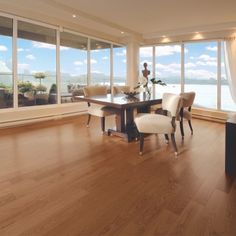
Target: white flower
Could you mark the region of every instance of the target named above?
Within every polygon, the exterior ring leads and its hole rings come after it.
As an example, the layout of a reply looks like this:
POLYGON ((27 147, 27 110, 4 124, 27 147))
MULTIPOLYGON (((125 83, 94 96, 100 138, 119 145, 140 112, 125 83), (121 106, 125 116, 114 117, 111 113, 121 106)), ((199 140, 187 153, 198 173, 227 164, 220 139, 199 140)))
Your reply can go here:
POLYGON ((140 86, 145 87, 147 86, 148 82, 147 78, 143 76, 139 78, 139 82, 140 86))
POLYGON ((138 92, 143 92, 147 90, 148 88, 148 81, 146 77, 142 76, 140 78, 139 76, 139 81, 137 85, 134 89, 140 91, 138 92))

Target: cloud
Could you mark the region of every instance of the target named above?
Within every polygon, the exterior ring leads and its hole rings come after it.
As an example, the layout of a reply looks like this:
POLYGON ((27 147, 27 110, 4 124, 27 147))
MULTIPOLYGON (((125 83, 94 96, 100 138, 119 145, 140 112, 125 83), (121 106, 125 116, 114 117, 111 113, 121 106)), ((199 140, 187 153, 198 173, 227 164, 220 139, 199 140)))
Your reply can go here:
POLYGON ((92 72, 91 70, 91 73, 102 74, 102 72, 97 70, 93 70, 92 72))
POLYGON ((104 56, 103 58, 102 56, 102 60, 108 60, 109 59, 108 56, 104 56))
POLYGON ((152 50, 153 52, 152 47, 141 47, 139 53, 140 51, 140 57, 152 57, 152 50))
POLYGON ((97 61, 95 59, 91 59, 90 62, 92 64, 97 64, 97 61))
POLYGON ((190 63, 185 63, 185 68, 192 68, 198 66, 194 63, 188 62, 190 63))
POLYGON ((2 45, 0 45, 0 50, 1 52, 9 50, 8 49, 6 46, 2 45))
POLYGON ((177 63, 165 64, 161 64, 160 63, 156 64, 156 65, 158 76, 165 75, 173 75, 171 76, 175 75, 179 76, 181 71, 180 72, 181 66, 182 65, 177 63))
MULTIPOLYGON (((157 58, 159 56, 165 56, 172 55, 176 53, 181 53, 181 47, 179 45, 176 45, 172 46, 157 46, 156 49, 156 54, 157 58)), ((186 48, 185 53, 187 53, 188 52, 186 48)))
POLYGON ((215 61, 218 59, 216 57, 212 57, 208 55, 204 54, 203 54, 199 56, 198 59, 206 61, 215 61))
POLYGON ((200 68, 199 70, 195 69, 193 70, 186 70, 185 75, 185 77, 189 78, 204 79, 215 78, 216 80, 216 73, 214 73, 210 71, 206 70, 202 70, 200 68))
POLYGON ((56 45, 46 43, 38 42, 33 41, 32 43, 33 47, 38 48, 44 48, 54 50, 56 49, 56 45))
POLYGON ((30 65, 25 63, 19 63, 18 66, 18 70, 28 70, 30 67, 30 65))
POLYGON ((213 51, 217 51, 217 47, 216 46, 210 47, 212 46, 208 46, 207 45, 206 50, 213 51))
POLYGON ((81 61, 74 61, 73 64, 77 66, 78 66, 85 64, 81 61))
POLYGON ((125 59, 123 59, 122 62, 125 63, 128 61, 125 59))
POLYGON ((20 52, 24 51, 24 49, 22 48, 18 48, 17 51, 20 52))
MULTIPOLYGON (((92 64, 97 64, 97 60, 93 59, 91 59, 90 62, 92 64)), ((84 63, 87 64, 87 60, 84 60, 84 63)))
POLYGON ((207 62, 203 61, 198 61, 197 60, 196 65, 201 66, 217 66, 217 62, 215 61, 205 61, 207 62))
POLYGON ((25 56, 27 57, 26 58, 30 60, 35 60, 36 59, 34 55, 30 54, 25 56))
POLYGON ((126 54, 126 50, 122 50, 122 52, 116 52, 115 55, 118 56, 125 56, 126 54))
MULTIPOLYGON (((155 55, 158 57, 162 56, 166 56, 173 55, 177 53, 181 53, 181 46, 177 45, 173 45, 175 46, 157 46, 155 49, 155 55)), ((141 47, 140 50, 140 57, 152 57, 153 53, 153 47, 141 47)), ((188 54, 188 50, 186 47, 184 51, 186 55, 187 52, 188 54)))

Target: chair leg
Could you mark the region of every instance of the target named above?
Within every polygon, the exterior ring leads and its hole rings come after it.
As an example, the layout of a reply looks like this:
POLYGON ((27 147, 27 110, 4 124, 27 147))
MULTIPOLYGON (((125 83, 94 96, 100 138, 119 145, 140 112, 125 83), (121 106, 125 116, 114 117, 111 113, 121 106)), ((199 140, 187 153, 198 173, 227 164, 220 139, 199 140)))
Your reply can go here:
POLYGON ((143 153, 144 139, 144 134, 142 133, 140 133, 140 149, 139 154, 142 155, 143 153))
POLYGON ((183 140, 184 138, 184 133, 183 122, 183 118, 180 118, 180 130, 182 138, 183 140))
POLYGON ((193 135, 193 130, 191 122, 191 120, 188 120, 188 123, 191 131, 191 135, 193 135))
POLYGON ((104 134, 105 130, 105 117, 101 117, 101 125, 102 131, 104 134))
POLYGON ((175 155, 178 155, 178 151, 175 139, 175 137, 174 133, 171 133, 171 138, 173 146, 175 150, 175 155))
POLYGON ((89 113, 87 123, 87 127, 89 127, 89 124, 91 119, 91 115, 89 113))
POLYGON ((165 138, 167 145, 169 142, 169 138, 168 134, 165 134, 165 138))

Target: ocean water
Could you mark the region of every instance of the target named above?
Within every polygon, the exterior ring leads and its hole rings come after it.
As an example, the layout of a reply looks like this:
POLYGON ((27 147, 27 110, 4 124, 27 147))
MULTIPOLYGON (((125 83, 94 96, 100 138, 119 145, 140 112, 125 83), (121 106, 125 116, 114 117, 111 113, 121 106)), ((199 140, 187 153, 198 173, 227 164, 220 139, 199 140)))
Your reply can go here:
MULTIPOLYGON (((217 109, 217 86, 212 84, 206 85, 189 84, 185 84, 184 88, 185 92, 195 91, 196 95, 194 105, 196 107, 208 108, 213 109, 217 109)), ((232 99, 228 85, 222 85, 221 88, 221 110, 225 111, 229 111, 236 112, 236 105, 232 99)), ((179 94, 181 90, 181 86, 176 84, 169 84, 166 86, 159 86, 161 85, 156 86, 156 91, 154 92, 162 94, 165 92, 169 92, 177 94, 179 94)))
MULTIPOLYGON (((199 107, 210 109, 217 109, 217 86, 210 84, 206 85, 196 84, 185 84, 185 92, 194 91, 196 92, 196 98, 195 96, 194 106, 199 107)), ((228 85, 221 85, 221 110, 225 111, 229 111, 236 112, 236 104, 233 102, 228 85)), ((179 94, 181 90, 181 86, 178 84, 168 84, 167 86, 155 85, 156 90, 155 93, 161 95, 165 92, 169 92, 179 94)), ((71 83, 75 84, 86 84, 86 78, 73 78, 75 79, 67 78, 62 78, 61 85, 61 92, 64 93, 68 92, 67 85, 71 83)), ((48 92, 52 84, 56 84, 56 76, 51 75, 42 80, 41 83, 47 87, 48 92)), ((39 80, 35 79, 32 75, 18 75, 19 81, 27 81, 31 82, 35 85, 39 85, 39 80)), ((6 75, 0 74, 0 82, 9 86, 12 86, 12 75, 6 75)), ((116 80, 113 82, 117 85, 124 85, 124 80, 116 80)), ((100 84, 107 85, 106 81, 102 81, 98 79, 94 79, 100 84)), ((150 87, 153 85, 149 85, 150 87)))

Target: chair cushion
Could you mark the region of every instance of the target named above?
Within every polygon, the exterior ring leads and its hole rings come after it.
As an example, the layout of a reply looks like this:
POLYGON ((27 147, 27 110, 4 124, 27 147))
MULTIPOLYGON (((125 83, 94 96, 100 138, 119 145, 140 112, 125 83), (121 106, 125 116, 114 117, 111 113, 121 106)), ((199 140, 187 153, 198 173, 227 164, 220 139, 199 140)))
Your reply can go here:
POLYGON ((174 133, 175 130, 174 129, 171 123, 172 119, 172 118, 163 115, 155 114, 140 113, 136 116, 135 121, 135 123, 139 132, 144 133, 154 133, 167 134, 174 133))
POLYGON ((111 107, 98 105, 97 104, 93 104, 89 107, 88 108, 88 113, 95 116, 103 117, 115 114, 117 113, 117 109, 111 107))
POLYGON ((192 116, 191 112, 190 112, 186 110, 184 110, 183 113, 183 117, 188 120, 191 120, 192 116))
POLYGON ((83 88, 84 96, 91 96, 102 95, 106 95, 107 93, 107 87, 105 86, 87 86, 83 88))

